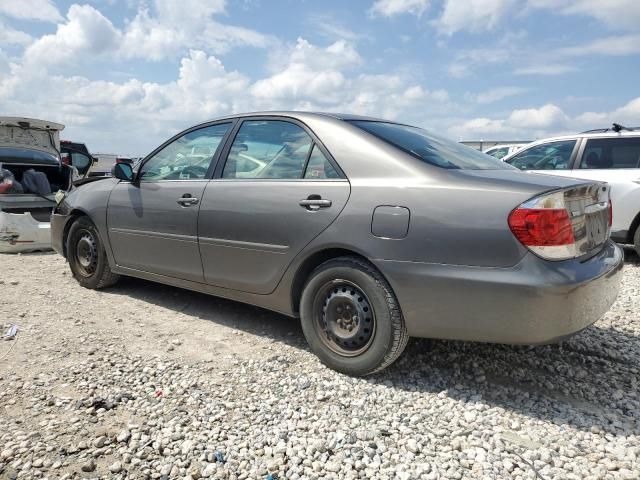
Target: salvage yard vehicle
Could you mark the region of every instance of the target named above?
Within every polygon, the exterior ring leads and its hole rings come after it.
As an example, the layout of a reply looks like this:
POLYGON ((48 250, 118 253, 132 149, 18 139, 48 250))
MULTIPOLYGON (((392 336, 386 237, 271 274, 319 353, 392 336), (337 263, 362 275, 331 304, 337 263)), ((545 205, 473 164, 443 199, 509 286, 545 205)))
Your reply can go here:
POLYGON ((527 144, 500 144, 484 150, 484 153, 492 156, 498 159, 501 159, 516 152, 520 149, 527 144))
POLYGON ((351 375, 367 375, 387 367, 401 354, 410 336, 517 344, 538 344, 558 341, 596 322, 615 301, 622 275, 623 253, 609 238, 609 188, 606 183, 524 173, 499 160, 416 127, 360 116, 294 112, 268 112, 231 116, 191 127, 167 141, 144 159, 135 173, 128 164, 115 165, 113 178, 92 182, 71 191, 57 206, 52 217, 52 239, 55 250, 67 258, 72 274, 83 287, 95 289, 113 285, 122 274, 237 300, 301 318, 303 332, 311 348, 327 366, 351 375), (213 151, 205 164, 200 156, 190 157, 194 146, 205 144, 213 151), (246 177, 246 157, 264 164, 246 177))
MULTIPOLYGON (((50 224, 50 216, 55 203, 55 192, 70 188, 74 173, 72 168, 61 163, 60 152, 59 132, 64 129, 64 125, 35 119, 11 117, 0 117, 0 252, 9 253, 51 249, 50 224)), ((88 157, 77 157, 77 163, 80 167, 87 166, 90 161, 88 157)))
POLYGON ((613 214, 611 238, 618 243, 634 245, 636 251, 640 256, 640 128, 629 128, 614 123, 612 127, 586 131, 579 134, 544 139, 535 142, 503 160, 516 167, 526 171, 571 177, 587 180, 605 181, 610 184, 613 214))

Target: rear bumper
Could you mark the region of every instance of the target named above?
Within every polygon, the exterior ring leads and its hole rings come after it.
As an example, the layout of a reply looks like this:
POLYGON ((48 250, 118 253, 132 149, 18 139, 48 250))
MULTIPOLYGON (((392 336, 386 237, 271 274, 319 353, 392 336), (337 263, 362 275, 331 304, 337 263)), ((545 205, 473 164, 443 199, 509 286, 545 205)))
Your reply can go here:
POLYGON ((556 342, 585 328, 601 318, 616 299, 621 281, 624 258, 621 248, 609 241, 597 255, 585 261, 571 260, 559 262, 544 261, 532 254, 527 254, 519 264, 510 268, 488 268, 379 260, 374 262, 389 281, 398 298, 410 336, 514 344, 539 344, 556 342))
POLYGON ((628 243, 628 237, 629 235, 627 230, 619 230, 617 231, 612 231, 611 234, 611 239, 616 242, 621 244, 625 244, 628 243))
POLYGON ((54 212, 51 217, 51 245, 54 250, 59 254, 66 257, 64 249, 64 232, 66 228, 67 223, 71 217, 68 215, 64 215, 54 212))
POLYGON ((34 219, 29 212, 21 213, 11 213, 0 211, 0 253, 15 253, 50 250, 51 246, 50 223, 46 222, 40 222, 34 219))

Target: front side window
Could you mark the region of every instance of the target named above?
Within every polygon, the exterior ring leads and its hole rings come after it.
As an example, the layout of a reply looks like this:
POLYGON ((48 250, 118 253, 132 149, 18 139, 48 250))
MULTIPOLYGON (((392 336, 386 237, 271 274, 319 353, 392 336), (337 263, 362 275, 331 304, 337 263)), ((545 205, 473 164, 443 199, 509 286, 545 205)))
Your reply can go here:
POLYGON ((202 128, 185 134, 169 144, 144 163, 140 171, 140 181, 175 180, 198 180, 205 179, 213 158, 223 139, 232 123, 225 123, 202 128))
POLYGON ((503 147, 505 148, 499 148, 489 152, 486 152, 490 155, 498 159, 501 159, 507 155, 508 153, 509 148, 507 147, 503 147))
POLYGON ((591 139, 587 141, 586 147, 579 168, 584 169, 609 169, 640 168, 640 138, 623 138, 595 139, 591 139))
POLYGON ((480 170, 510 169, 511 167, 498 159, 474 149, 416 127, 380 121, 364 121, 358 120, 349 122, 367 132, 425 162, 442 168, 480 170))
POLYGON ((222 178, 282 179, 302 179, 306 163, 313 141, 301 126, 285 121, 273 120, 251 120, 243 122, 232 144, 223 172, 222 178))
POLYGON ((522 170, 566 170, 571 168, 571 157, 577 140, 565 140, 563 141, 551 142, 534 146, 520 151, 508 160, 508 163, 522 170))

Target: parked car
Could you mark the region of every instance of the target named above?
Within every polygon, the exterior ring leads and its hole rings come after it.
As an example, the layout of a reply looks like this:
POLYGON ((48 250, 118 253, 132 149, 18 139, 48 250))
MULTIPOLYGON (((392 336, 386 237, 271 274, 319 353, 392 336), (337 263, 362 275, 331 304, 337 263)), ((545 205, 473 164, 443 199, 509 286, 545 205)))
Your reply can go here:
POLYGON ((484 150, 484 153, 492 156, 498 159, 502 159, 502 158, 512 154, 517 151, 521 148, 527 144, 501 144, 484 150))
POLYGON ((513 155, 505 158, 506 162, 523 170, 590 180, 604 181, 610 184, 613 209, 612 239, 623 244, 633 244, 640 255, 640 128, 631 129, 615 124, 612 128, 587 131, 579 134, 545 139, 534 142, 513 155))
POLYGON ((97 159, 91 155, 85 143, 76 142, 65 140, 60 140, 60 154, 63 164, 75 167, 78 172, 78 176, 85 177, 97 159), (91 160, 87 163, 87 156, 91 160))
POLYGON ((127 163, 131 165, 133 164, 133 159, 129 157, 113 154, 95 154, 96 161, 88 174, 89 177, 98 177, 111 176, 113 168, 117 163, 127 163))
MULTIPOLYGON (((63 165, 59 153, 60 149, 59 132, 64 129, 64 125, 37 119, 10 117, 0 117, 0 252, 22 252, 47 249, 51 249, 50 224, 50 216, 55 203, 55 193, 60 190, 66 190, 70 188, 74 172, 70 166, 63 165)), ((83 169, 88 167, 90 163, 89 157, 77 156, 76 165, 83 169)))
POLYGON ((618 292, 623 263, 622 249, 609 240, 609 189, 606 183, 524 173, 499 160, 416 127, 358 116, 292 112, 236 115, 194 126, 173 137, 145 158, 135 174, 128 164, 116 164, 113 177, 76 188, 61 201, 53 216, 53 241, 56 251, 67 258, 72 274, 82 286, 95 289, 112 285, 124 274, 253 304, 301 319, 304 334, 312 350, 331 368, 353 375, 367 375, 385 368, 401 354, 410 336, 520 344, 555 342, 592 324, 610 307, 618 292), (245 177, 246 155, 265 164, 252 177, 245 177), (194 146, 208 145, 213 153, 206 163, 191 154, 194 146))

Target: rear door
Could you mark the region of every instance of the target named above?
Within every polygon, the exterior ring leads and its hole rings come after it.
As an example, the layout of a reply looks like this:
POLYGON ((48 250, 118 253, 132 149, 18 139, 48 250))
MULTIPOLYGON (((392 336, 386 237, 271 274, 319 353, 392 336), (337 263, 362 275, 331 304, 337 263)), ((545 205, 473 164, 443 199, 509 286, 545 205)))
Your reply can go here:
POLYGON ((199 241, 206 283, 218 286, 259 294, 267 294, 273 291, 294 257, 312 240, 334 221, 346 204, 350 193, 350 185, 320 141, 303 125, 295 121, 272 118, 248 118, 236 127, 235 137, 224 153, 225 162, 220 162, 217 177, 206 186, 200 210, 198 225, 199 241))
POLYGON ((231 127, 231 121, 191 130, 169 142, 146 160, 140 168, 136 182, 121 182, 112 190, 108 207, 108 232, 116 263, 121 266, 182 279, 203 282, 203 273, 197 237, 198 213, 204 190, 213 171, 214 162, 231 127))
POLYGON ((620 232, 624 236, 640 210, 640 137, 614 136, 616 137, 603 137, 587 139, 581 156, 571 175, 579 178, 608 182, 611 187, 611 198, 614 209, 612 231, 612 236, 620 240, 620 232))

